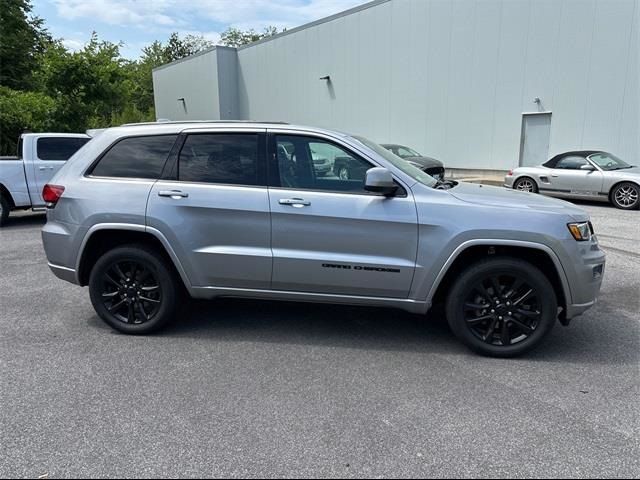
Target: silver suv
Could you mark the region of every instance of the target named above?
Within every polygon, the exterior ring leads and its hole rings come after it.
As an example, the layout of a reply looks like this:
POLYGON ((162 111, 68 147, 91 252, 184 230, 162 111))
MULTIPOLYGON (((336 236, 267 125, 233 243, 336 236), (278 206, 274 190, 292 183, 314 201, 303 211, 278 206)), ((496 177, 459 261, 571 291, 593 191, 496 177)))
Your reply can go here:
POLYGON ((48 220, 42 234, 50 267, 57 277, 89 288, 91 300, 99 316, 112 327, 127 334, 145 334, 161 328, 177 315, 183 293, 195 298, 242 297, 394 307, 424 315, 433 305, 443 305, 452 330, 468 347, 482 354, 505 357, 520 354, 538 344, 558 320, 565 325, 594 304, 602 282, 605 260, 586 212, 570 203, 522 192, 473 184, 438 181, 370 140, 331 131, 281 124, 243 123, 169 123, 122 126, 102 132, 71 158, 47 188, 48 220), (314 156, 350 159, 364 174, 358 178, 345 178, 316 171, 314 156))

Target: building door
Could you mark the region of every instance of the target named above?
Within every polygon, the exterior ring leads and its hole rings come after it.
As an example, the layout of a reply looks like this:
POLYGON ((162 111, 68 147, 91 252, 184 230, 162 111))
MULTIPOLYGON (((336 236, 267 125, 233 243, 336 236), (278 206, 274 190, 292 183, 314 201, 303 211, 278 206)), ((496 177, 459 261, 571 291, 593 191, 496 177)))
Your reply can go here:
POLYGON ((551 113, 545 113, 523 114, 521 137, 520 162, 520 166, 536 166, 545 163, 548 159, 549 146, 550 142, 551 113))

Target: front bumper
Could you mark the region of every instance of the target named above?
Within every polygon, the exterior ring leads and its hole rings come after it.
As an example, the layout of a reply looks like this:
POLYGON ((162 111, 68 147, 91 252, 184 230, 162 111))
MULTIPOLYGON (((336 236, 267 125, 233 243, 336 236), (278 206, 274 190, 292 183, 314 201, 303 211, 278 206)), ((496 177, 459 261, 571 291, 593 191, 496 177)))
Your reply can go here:
POLYGON ((592 240, 580 246, 578 254, 570 266, 571 268, 564 267, 570 273, 569 277, 571 294, 571 302, 567 302, 567 306, 565 315, 567 320, 580 315, 596 304, 600 291, 605 272, 606 258, 606 254, 599 247, 596 236, 592 240))

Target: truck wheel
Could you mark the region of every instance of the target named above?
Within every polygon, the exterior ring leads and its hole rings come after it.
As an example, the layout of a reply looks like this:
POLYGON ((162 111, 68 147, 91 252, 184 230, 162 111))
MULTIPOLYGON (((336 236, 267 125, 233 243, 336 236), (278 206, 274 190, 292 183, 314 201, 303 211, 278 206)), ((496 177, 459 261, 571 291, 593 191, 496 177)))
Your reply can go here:
POLYGON ((496 257, 472 264, 458 276, 449 293, 446 306, 447 320, 454 334, 467 346, 472 350, 483 355, 498 357, 511 357, 523 354, 538 345, 543 338, 549 333, 555 324, 558 312, 556 295, 552 284, 542 272, 528 262, 509 257, 496 257))
POLYGON ((634 183, 628 182, 617 184, 611 192, 610 199, 614 206, 620 209, 628 210, 632 210, 640 207, 640 187, 634 183))
POLYGON ((165 259, 155 250, 143 245, 130 245, 116 248, 106 253, 97 261, 91 272, 89 283, 91 301, 98 315, 111 327, 125 334, 147 334, 157 331, 174 319, 176 313, 180 286, 173 270, 165 259))
POLYGON ((1 227, 5 224, 10 212, 10 207, 8 201, 3 197, 5 196, 0 195, 0 227, 1 227))

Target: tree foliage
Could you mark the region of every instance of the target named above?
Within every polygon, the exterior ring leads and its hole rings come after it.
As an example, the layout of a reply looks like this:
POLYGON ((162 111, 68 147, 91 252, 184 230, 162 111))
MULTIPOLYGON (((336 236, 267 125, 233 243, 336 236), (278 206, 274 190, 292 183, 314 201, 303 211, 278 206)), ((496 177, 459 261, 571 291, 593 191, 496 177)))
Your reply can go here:
MULTIPOLYGON (((261 39, 275 35, 281 32, 274 26, 269 26, 264 28, 263 32, 257 32, 253 29, 245 30, 241 30, 234 27, 230 27, 221 34, 221 44, 230 47, 238 47, 261 40, 261 39)), ((281 30, 285 31, 286 29, 281 30)))
MULTIPOLYGON (((31 0, 0 0, 0 154, 14 154, 19 134, 26 130, 33 131, 81 132, 91 128, 99 128, 139 121, 151 121, 155 118, 152 75, 153 68, 214 47, 215 43, 198 34, 181 37, 173 32, 165 42, 155 41, 144 48, 139 59, 132 61, 121 56, 122 45, 102 40, 94 32, 84 47, 76 51, 68 50, 61 41, 52 39, 45 27, 43 20, 31 15, 31 0)), ((222 35, 221 44, 231 46, 240 46, 278 33, 277 27, 268 27, 261 33, 230 28, 222 35)))
POLYGON ((52 39, 44 27, 44 21, 37 17, 30 16, 31 8, 29 0, 0 0, 0 85, 16 89, 32 86, 32 72, 37 68, 37 57, 46 47, 52 39))

